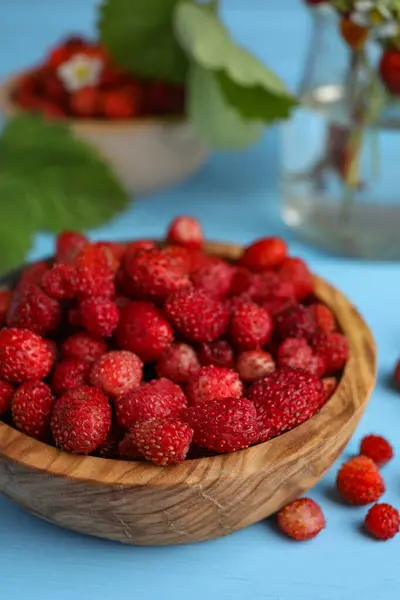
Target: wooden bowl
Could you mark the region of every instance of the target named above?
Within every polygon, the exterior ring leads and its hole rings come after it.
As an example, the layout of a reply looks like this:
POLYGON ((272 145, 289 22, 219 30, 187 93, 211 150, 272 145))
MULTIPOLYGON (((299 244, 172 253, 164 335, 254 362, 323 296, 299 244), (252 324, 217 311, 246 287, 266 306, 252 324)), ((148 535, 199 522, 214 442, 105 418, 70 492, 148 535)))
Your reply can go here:
MULTIPOLYGON (((91 119, 66 119, 77 136, 94 146, 111 165, 128 191, 135 193, 146 193, 179 182, 195 172, 205 161, 208 155, 208 150, 202 141, 198 138, 188 122, 182 119, 160 118, 147 118, 138 120, 116 120, 112 121, 91 119)), ((24 111, 12 100, 13 92, 24 73, 16 73, 0 83, 0 111, 7 117, 11 117, 24 111)))
MULTIPOLYGON (((9 498, 38 517, 72 530, 129 544, 144 545, 164 545, 203 541, 224 536, 267 517, 314 486, 328 470, 349 441, 363 413, 374 385, 376 374, 376 356, 373 338, 367 326, 355 308, 340 292, 321 279, 316 278, 316 295, 335 312, 340 327, 350 343, 351 356, 336 392, 319 413, 297 428, 272 440, 236 453, 188 461, 178 465, 163 468, 148 463, 111 460, 68 454, 26 436, 0 422, 0 490, 9 498)), ((240 256, 241 248, 235 245, 209 243, 207 251, 234 261, 240 256)))

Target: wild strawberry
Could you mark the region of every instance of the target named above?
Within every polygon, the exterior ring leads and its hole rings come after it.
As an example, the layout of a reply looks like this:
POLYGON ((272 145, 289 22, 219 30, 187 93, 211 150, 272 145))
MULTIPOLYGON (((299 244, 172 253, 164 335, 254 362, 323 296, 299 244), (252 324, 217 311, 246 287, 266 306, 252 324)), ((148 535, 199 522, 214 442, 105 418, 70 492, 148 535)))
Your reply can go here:
POLYGON ((42 87, 42 93, 44 98, 52 102, 60 107, 64 105, 68 95, 63 83, 58 76, 56 72, 52 69, 44 69, 43 72, 41 85, 42 87))
POLYGON ((382 467, 392 459, 394 455, 393 448, 387 440, 381 436, 375 435, 368 435, 362 439, 360 447, 360 454, 369 457, 375 462, 378 467, 382 467))
POLYGON ((300 305, 292 306, 279 313, 276 318, 276 324, 279 334, 282 339, 291 338, 304 338, 308 341, 312 340, 316 333, 317 327, 315 319, 307 307, 300 305))
POLYGON ((314 354, 313 350, 304 338, 286 338, 279 347, 277 357, 279 366, 285 366, 293 368, 302 369, 312 374, 317 377, 321 377, 325 370, 325 365, 323 361, 319 356, 314 354))
POLYGON ((122 428, 128 429, 133 426, 136 421, 152 418, 156 418, 177 417, 187 405, 187 401, 185 396, 180 387, 168 379, 163 378, 140 385, 141 386, 124 395, 117 397, 114 402, 118 422, 122 428))
POLYGON ((282 238, 274 237, 269 238, 263 238, 252 243, 244 252, 239 261, 240 265, 254 272, 258 272, 273 268, 280 266, 286 257, 288 249, 285 242, 282 238))
POLYGON ((92 385, 101 389, 107 396, 116 396, 128 393, 139 386, 143 375, 143 364, 139 357, 131 352, 125 351, 111 351, 100 357, 94 364, 90 373, 90 381, 92 385))
POLYGON ((298 541, 303 541, 311 539, 317 536, 326 526, 326 521, 321 508, 316 502, 308 498, 302 498, 292 502, 279 511, 277 518, 277 523, 280 529, 289 536, 298 541))
POLYGON ((54 356, 47 342, 42 338, 31 331, 26 329, 5 328, 0 331, 0 377, 9 382, 21 383, 30 380, 39 380, 45 378, 49 373, 52 367, 54 360, 54 356))
POLYGON ((294 295, 284 295, 282 296, 274 292, 265 297, 262 301, 262 306, 267 313, 274 319, 282 312, 296 305, 297 303, 294 298, 294 295))
POLYGON ((324 304, 320 303, 313 303, 308 308, 314 317, 319 331, 327 333, 334 331, 336 328, 336 321, 334 315, 330 309, 324 304))
POLYGON ((246 383, 251 383, 260 380, 273 372, 276 367, 274 359, 270 353, 259 350, 251 350, 242 352, 238 355, 236 363, 236 369, 242 381, 246 383))
POLYGON ((191 379, 201 368, 196 352, 192 347, 186 344, 181 343, 177 344, 173 344, 163 352, 156 365, 156 370, 158 377, 164 377, 176 383, 185 383, 191 379))
POLYGON ((132 119, 140 114, 142 98, 141 97, 141 92, 140 87, 136 86, 129 89, 119 89, 106 91, 102 93, 101 102, 102 105, 101 110, 103 116, 109 119, 132 119))
POLYGON ((120 266, 128 247, 128 244, 122 242, 102 240, 94 244, 97 246, 99 246, 105 250, 108 254, 110 258, 110 263, 112 266, 115 273, 120 266))
POLYGON ((150 240, 136 240, 127 244, 125 251, 125 257, 131 254, 135 254, 143 250, 152 250, 157 249, 156 243, 150 240))
POLYGON ((29 284, 36 285, 40 285, 42 280, 43 275, 50 269, 48 262, 43 260, 38 262, 33 263, 25 267, 22 272, 21 276, 17 285, 17 288, 22 288, 29 284))
POLYGON ((30 436, 43 441, 47 436, 54 400, 50 387, 41 381, 31 381, 23 384, 16 391, 12 399, 11 408, 13 421, 17 429, 30 436))
POLYGON ((9 409, 11 405, 11 400, 14 393, 13 387, 9 383, 0 380, 0 416, 3 416, 9 409))
POLYGON ((319 411, 325 400, 323 385, 319 380, 307 372, 287 367, 280 367, 270 375, 252 385, 248 391, 248 399, 253 401, 257 411, 260 434, 260 441, 264 441, 294 428, 306 421, 319 411))
POLYGON ((100 91, 95 87, 85 87, 71 94, 70 101, 70 108, 74 116, 86 118, 95 118, 100 115, 102 96, 100 91))
POLYGON ((192 273, 191 278, 193 284, 196 289, 202 289, 212 296, 221 298, 227 295, 230 291, 234 275, 234 268, 226 262, 222 261, 218 263, 217 262, 202 268, 192 273))
POLYGON ((173 330, 160 311, 152 303, 146 302, 131 302, 120 310, 119 324, 116 334, 118 344, 122 349, 131 351, 138 355, 145 362, 151 362, 160 358, 165 350, 170 346, 174 339, 173 330))
POLYGON ((15 327, 28 329, 38 334, 45 334, 48 332, 54 331, 59 327, 61 320, 61 309, 60 305, 57 301, 49 297, 38 285, 25 285, 14 291, 7 315, 7 325, 10 327, 15 327))
POLYGON ((69 264, 55 264, 51 269, 46 271, 42 277, 41 284, 45 292, 52 298, 57 300, 72 299, 75 295, 75 284, 76 272, 75 267, 69 264))
POLYGON ((394 382, 397 387, 400 387, 400 360, 399 360, 396 365, 394 373, 394 382))
POLYGON ((130 431, 130 435, 134 444, 146 459, 158 465, 165 466, 165 465, 178 463, 184 461, 189 449, 193 436, 193 431, 187 424, 180 420, 172 418, 166 419, 150 419, 146 421, 137 422, 130 431))
POLYGON ((119 446, 121 443, 124 435, 123 431, 117 424, 113 423, 110 429, 106 439, 103 443, 99 445, 95 452, 96 456, 106 459, 117 459, 119 456, 119 446))
POLYGON ((336 390, 337 388, 338 383, 335 377, 326 377, 321 380, 324 388, 325 399, 326 401, 330 399, 336 390))
POLYGON ((12 297, 13 293, 11 290, 3 289, 5 290, 0 290, 0 327, 4 326, 6 322, 6 317, 12 297))
POLYGON ((200 222, 193 217, 181 216, 173 220, 169 227, 167 234, 167 242, 170 244, 174 244, 184 246, 190 248, 199 248, 203 245, 204 239, 204 234, 200 222))
POLYGON ((76 294, 79 299, 92 298, 96 297, 106 299, 113 298, 115 294, 114 277, 115 262, 111 252, 103 246, 95 244, 87 244, 78 254, 75 259, 74 264, 76 268, 76 294))
POLYGON ((385 503, 376 504, 370 508, 365 519, 365 526, 368 532, 374 537, 380 540, 385 541, 394 537, 400 531, 400 513, 392 506, 385 503))
POLYGON ((256 349, 264 345, 270 338, 272 332, 273 326, 272 320, 266 311, 254 303, 250 302, 242 302, 235 309, 231 317, 229 325, 229 334, 234 345, 242 350, 249 350, 256 349))
POLYGON ((105 395, 98 389, 87 386, 82 386, 67 393, 58 400, 54 407, 51 419, 51 430, 55 444, 59 448, 71 452, 81 454, 88 454, 95 451, 106 440, 111 427, 112 412, 111 407, 105 395))
POLYGON ((369 458, 365 456, 358 456, 345 463, 340 469, 338 473, 336 482, 337 488, 343 499, 350 503, 356 505, 365 505, 377 501, 385 491, 385 483, 375 463, 369 458))
POLYGON ((193 441, 201 446, 220 453, 234 452, 248 447, 258 440, 257 415, 254 405, 245 398, 230 398, 226 399, 222 398, 208 402, 203 402, 185 410, 182 418, 187 421, 194 431, 193 441))
POLYGON ((281 285, 279 278, 275 272, 271 271, 265 271, 261 273, 254 273, 242 267, 238 267, 235 269, 230 291, 231 297, 240 296, 244 299, 251 300, 257 303, 262 301, 281 285))
POLYGON ((201 365, 205 366, 212 365, 219 367, 232 368, 234 365, 234 352, 230 343, 224 340, 220 340, 209 343, 202 343, 199 348, 198 355, 201 365))
POLYGON ((191 284, 188 274, 184 272, 181 266, 170 257, 158 249, 127 255, 125 262, 125 269, 131 280, 131 289, 137 298, 155 300, 153 301, 161 302, 172 293, 178 290, 189 287, 191 284))
POLYGON ((400 52, 396 49, 387 49, 383 54, 379 66, 379 71, 381 78, 389 92, 395 95, 400 94, 400 52))
POLYGON ((342 334, 333 332, 331 333, 320 333, 314 338, 313 343, 314 352, 321 357, 325 365, 325 373, 330 374, 334 373, 342 369, 348 361, 350 351, 348 341, 342 334))
POLYGON ((206 403, 217 399, 226 398, 241 398, 243 394, 243 386, 238 374, 233 370, 210 365, 201 368, 196 374, 188 383, 186 389, 187 394, 190 404, 197 404, 206 403))
POLYGON ((98 298, 87 298, 80 303, 79 309, 80 321, 82 325, 89 333, 95 337, 110 337, 117 327, 119 319, 119 312, 115 303, 110 300, 98 298))
POLYGON ((143 455, 139 451, 133 439, 132 430, 131 428, 130 430, 126 432, 124 436, 118 445, 118 457, 124 460, 128 460, 135 461, 143 459, 143 455))
POLYGON ((224 333, 228 324, 229 314, 228 308, 220 301, 212 297, 204 291, 190 289, 176 292, 167 298, 164 307, 165 314, 173 326, 183 335, 192 341, 201 342, 210 342, 214 341, 224 333))
POLYGON ((88 238, 84 235, 78 232, 70 231, 64 231, 58 235, 56 242, 56 263, 63 263, 72 264, 82 249, 89 244, 88 238))
POLYGON ((80 332, 71 336, 65 340, 61 347, 61 352, 64 359, 76 359, 91 363, 97 361, 101 356, 107 352, 107 346, 102 340, 96 339, 84 332, 80 332))
POLYGON ((314 289, 314 283, 313 278, 305 262, 301 258, 288 257, 283 262, 278 272, 279 276, 281 280, 290 282, 293 286, 295 297, 299 302, 311 295, 314 289))
POLYGON ((51 386, 56 395, 60 396, 77 387, 80 387, 88 383, 88 372, 90 368, 90 363, 82 360, 74 359, 70 359, 68 360, 62 361, 57 364, 53 372, 51 386))

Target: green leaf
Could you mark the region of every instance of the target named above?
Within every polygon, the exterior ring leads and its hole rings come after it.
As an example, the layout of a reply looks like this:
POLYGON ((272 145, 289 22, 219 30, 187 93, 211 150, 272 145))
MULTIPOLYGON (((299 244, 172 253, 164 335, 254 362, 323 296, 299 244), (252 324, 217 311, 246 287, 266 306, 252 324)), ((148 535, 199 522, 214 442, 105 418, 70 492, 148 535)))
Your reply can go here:
POLYGON ((188 63, 187 59, 175 36, 173 28, 173 12, 180 0, 103 0, 99 13, 100 17, 98 25, 100 40, 107 47, 118 64, 122 67, 143 78, 152 78, 175 82, 183 82, 187 71, 188 63))
POLYGON ((192 123, 200 137, 211 147, 222 149, 242 148, 256 141, 260 136, 263 129, 262 124, 248 121, 241 116, 235 109, 228 105, 222 94, 215 75, 211 72, 204 69, 200 66, 193 64, 190 70, 188 80, 188 113, 192 123))
POLYGON ((194 62, 216 74, 223 93, 229 103, 233 106, 245 117, 258 121, 271 122, 288 117, 290 111, 296 103, 281 80, 259 60, 246 50, 235 43, 216 15, 206 7, 183 1, 175 10, 175 30, 179 41, 194 62))
POLYGON ((88 144, 76 137, 65 123, 48 121, 33 115, 21 115, 9 121, 0 137, 0 194, 1 202, 0 245, 0 268, 12 267, 23 259, 30 246, 32 235, 41 230, 48 230, 56 233, 64 229, 83 230, 99 226, 127 207, 130 198, 106 161, 88 144))

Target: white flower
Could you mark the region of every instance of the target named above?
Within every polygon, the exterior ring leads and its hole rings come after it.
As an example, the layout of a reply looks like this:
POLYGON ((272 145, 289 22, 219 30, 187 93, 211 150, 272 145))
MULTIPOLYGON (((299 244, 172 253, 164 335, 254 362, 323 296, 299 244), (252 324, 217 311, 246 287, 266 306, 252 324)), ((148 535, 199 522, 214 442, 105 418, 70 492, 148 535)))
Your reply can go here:
POLYGON ((355 11, 363 13, 364 12, 368 12, 374 8, 375 3, 371 0, 360 0, 355 3, 354 8, 355 11))
POLYGON ((92 57, 85 54, 75 54, 72 58, 58 67, 57 74, 62 81, 66 89, 70 92, 75 92, 87 86, 93 86, 99 83, 100 76, 103 68, 103 61, 97 57, 92 57))

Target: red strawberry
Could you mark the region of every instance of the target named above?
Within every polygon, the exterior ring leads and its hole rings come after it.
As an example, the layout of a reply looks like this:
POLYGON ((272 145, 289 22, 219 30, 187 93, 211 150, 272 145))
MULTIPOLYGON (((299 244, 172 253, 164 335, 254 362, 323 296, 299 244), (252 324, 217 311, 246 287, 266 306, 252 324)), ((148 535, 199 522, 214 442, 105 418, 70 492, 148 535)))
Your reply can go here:
POLYGON ((123 428, 128 429, 134 425, 137 421, 152 418, 178 417, 187 404, 186 398, 180 387, 167 379, 163 378, 144 384, 138 388, 133 390, 127 394, 116 398, 114 403, 118 422, 123 428))
POLYGON ((77 255, 74 262, 77 271, 76 280, 76 293, 79 299, 92 298, 98 298, 109 299, 114 297, 115 293, 114 279, 115 271, 115 260, 111 252, 106 248, 99 244, 87 244, 77 255))
POLYGON ((67 393, 56 402, 51 419, 51 430, 56 446, 66 451, 81 454, 88 454, 96 450, 107 438, 111 426, 112 414, 111 407, 105 395, 98 389, 87 386, 82 386, 67 393))
POLYGON ((262 306, 267 313, 274 319, 282 312, 296 305, 296 301, 294 300, 294 296, 285 295, 281 296, 273 292, 263 299, 262 306))
POLYGON ((92 363, 98 360, 101 356, 107 352, 107 346, 102 340, 96 339, 84 332, 80 332, 71 336, 65 340, 61 347, 61 352, 64 359, 77 359, 92 363))
POLYGON ((61 362, 56 365, 52 377, 52 388, 56 395, 60 396, 73 389, 87 384, 88 380, 88 371, 90 367, 90 363, 82 360, 74 359, 70 359, 61 362))
POLYGON ((234 352, 230 343, 224 340, 220 340, 214 342, 201 344, 198 353, 198 358, 203 366, 213 365, 219 367, 232 368, 234 365, 234 352))
POLYGON ((326 368, 325 373, 330 374, 334 373, 342 369, 348 361, 350 352, 348 341, 342 334, 333 332, 331 333, 320 333, 314 338, 313 343, 314 352, 322 358, 326 368))
POLYGON ((303 338, 310 341, 314 338, 317 330, 317 325, 314 317, 307 307, 300 305, 296 305, 288 308, 277 315, 276 320, 276 324, 279 334, 282 339, 291 338, 303 338))
POLYGON ((393 449, 389 442, 381 436, 375 435, 368 435, 362 439, 360 447, 360 454, 369 457, 376 463, 378 467, 382 467, 392 459, 394 455, 393 449))
POLYGON ((394 537, 400 531, 400 513, 392 506, 385 503, 376 504, 370 508, 365 519, 365 527, 372 536, 380 540, 385 541, 394 537))
POLYGON ((46 377, 49 373, 52 367, 54 360, 54 356, 47 342, 42 338, 31 331, 26 329, 5 328, 0 331, 0 377, 6 381, 20 383, 30 380, 39 380, 46 377))
POLYGON ((46 271, 42 277, 41 284, 45 292, 52 298, 58 300, 71 299, 75 297, 76 275, 75 267, 69 264, 55 264, 51 269, 46 271))
POLYGON ((313 278, 305 262, 299 258, 288 257, 283 262, 278 273, 282 281, 290 282, 293 286, 295 296, 298 301, 302 301, 313 293, 314 287, 314 283, 313 278))
POLYGON ((178 463, 184 461, 189 449, 193 436, 193 430, 185 423, 177 419, 171 418, 166 419, 150 419, 146 421, 141 421, 135 424, 130 433, 133 442, 143 456, 148 460, 158 465, 165 466, 165 465, 178 463))
POLYGON ((321 380, 324 388, 325 398, 326 401, 330 399, 336 390, 337 388, 338 383, 335 377, 326 377, 321 380))
POLYGON ((6 318, 9 308, 13 294, 14 293, 10 290, 3 289, 5 290, 0 290, 0 327, 4 326, 6 322, 6 318))
POLYGON ((196 289, 202 289, 212 296, 221 298, 227 295, 231 288, 234 275, 235 272, 233 267, 224 261, 219 261, 204 267, 192 273, 191 278, 193 284, 196 289))
POLYGON ((375 463, 369 458, 365 456, 358 456, 345 463, 340 469, 337 476, 337 488, 342 497, 351 504, 358 505, 365 505, 377 501, 385 491, 385 483, 375 463))
POLYGON ((241 302, 234 310, 229 323, 229 335, 235 346, 243 350, 249 350, 256 349, 264 345, 270 338, 272 332, 273 326, 272 320, 266 311, 254 303, 250 302, 241 302))
POLYGON ((394 382, 397 387, 400 387, 400 359, 396 364, 395 370, 394 373, 394 382))
POLYGON ((400 54, 399 50, 389 48, 383 54, 379 66, 379 71, 381 78, 389 92, 395 95, 400 95, 400 54))
POLYGON ((139 86, 132 86, 129 88, 122 88, 103 92, 101 96, 102 112, 103 116, 109 119, 132 119, 140 115, 142 100, 142 94, 139 86))
POLYGON ((0 416, 3 416, 9 409, 11 405, 11 400, 14 393, 13 387, 9 383, 0 380, 0 416))
POLYGON ((228 323, 229 315, 228 308, 220 301, 212 297, 202 290, 194 290, 190 289, 176 292, 167 299, 164 308, 166 316, 175 328, 183 335, 192 341, 203 342, 212 342, 221 336, 225 331, 228 323))
POLYGON ((50 387, 44 383, 39 381, 31 381, 23 384, 19 387, 13 396, 11 406, 13 421, 17 429, 30 436, 43 441, 47 435, 50 422, 50 418, 54 403, 54 399, 50 387))
POLYGON ((49 265, 47 261, 40 261, 31 264, 24 268, 17 286, 17 288, 21 288, 26 286, 30 284, 35 285, 40 285, 42 280, 43 275, 50 269, 49 265))
POLYGON ((298 369, 292 369, 288 367, 280 367, 269 376, 253 384, 248 392, 249 399, 253 401, 257 410, 260 433, 260 441, 264 441, 294 428, 310 418, 321 408, 325 399, 323 385, 319 380, 310 374, 298 369))
POLYGON ((116 334, 117 341, 119 346, 124 349, 135 353, 145 362, 151 362, 157 360, 170 345, 174 340, 173 330, 160 311, 152 303, 146 302, 131 302, 120 310, 119 325, 116 334))
POLYGON ((127 432, 126 432, 123 438, 119 443, 118 448, 118 455, 120 459, 135 461, 143 459, 143 455, 139 451, 133 439, 132 432, 132 428, 127 432))
POLYGON ((100 115, 101 107, 102 95, 98 88, 88 86, 77 91, 71 94, 70 101, 70 108, 74 116, 86 118, 95 118, 100 115))
POLYGON ((308 498, 302 498, 292 502, 279 511, 277 518, 277 522, 280 529, 289 536, 296 540, 301 541, 312 539, 318 535, 326 526, 326 521, 321 508, 316 502, 308 498))
POLYGON ((85 246, 89 244, 89 241, 86 236, 78 232, 70 231, 64 231, 58 235, 56 242, 56 262, 61 263, 73 263, 80 252, 85 246))
POLYGON ((90 381, 92 385, 101 389, 106 395, 115 396, 125 394, 138 387, 141 381, 143 373, 143 364, 139 357, 132 352, 124 351, 111 351, 100 357, 98 361, 94 363, 90 375, 90 381))
POLYGON ((334 331, 336 328, 336 321, 334 315, 330 309, 325 305, 321 303, 314 303, 309 306, 309 311, 313 314, 319 331, 328 333, 334 331))
POLYGON ((241 398, 243 393, 243 386, 238 374, 233 370, 210 365, 201 368, 188 383, 186 390, 190 404, 195 405, 212 401, 217 399, 230 398, 241 398))
POLYGON ((321 377, 325 370, 325 365, 323 361, 319 356, 314 354, 313 350, 304 338, 286 338, 279 347, 277 357, 279 366, 286 366, 288 367, 302 369, 309 372, 317 377, 321 377))
POLYGON ((240 265, 254 272, 258 272, 273 268, 280 266, 286 257, 288 249, 285 242, 282 238, 274 237, 269 238, 263 238, 252 243, 244 252, 239 262, 240 265))
POLYGON ((257 426, 257 415, 254 405, 245 398, 229 398, 205 402, 190 407, 183 413, 183 417, 194 430, 193 441, 201 446, 220 453, 227 453, 247 448, 257 441, 259 434, 257 426))
POLYGON ((198 220, 192 217, 184 216, 179 216, 170 225, 167 234, 167 239, 168 243, 184 246, 190 248, 199 248, 203 245, 204 239, 204 234, 201 225, 198 220))
POLYGON ((156 366, 156 370, 158 377, 164 377, 176 383, 185 383, 191 379, 200 369, 200 364, 195 350, 191 346, 181 343, 179 344, 173 344, 168 348, 167 348, 159 359, 156 366))
MULTIPOLYGON (((237 267, 235 270, 230 291, 231 297, 240 296, 244 298, 242 299, 252 300, 256 302, 261 302, 282 285, 276 273, 272 271, 265 271, 262 273, 254 273, 242 267, 237 267)), ((286 286, 286 292, 291 294, 293 297, 293 288, 290 293, 290 284, 286 286)))
POLYGON ((238 355, 236 363, 236 369, 242 381, 246 383, 252 383, 261 379, 272 373, 276 367, 274 359, 270 353, 259 350, 252 350, 248 351, 244 351, 238 355))
POLYGON ((88 298, 82 301, 79 307, 79 311, 80 321, 83 327, 94 337, 110 337, 117 327, 119 319, 119 313, 118 308, 114 302, 110 300, 95 297, 93 298, 88 298))
POLYGON ((124 432, 117 424, 113 423, 110 429, 106 439, 102 444, 100 444, 95 452, 96 456, 106 459, 117 459, 119 456, 119 446, 122 442, 124 432))
POLYGON ((125 251, 125 256, 133 255, 143 250, 152 250, 157 249, 156 243, 150 240, 136 240, 127 244, 125 251))
POLYGON ((61 308, 58 302, 48 296, 38 285, 25 285, 14 291, 7 315, 7 323, 9 327, 15 327, 28 329, 39 334, 44 334, 55 330, 59 327, 61 320, 61 308))

